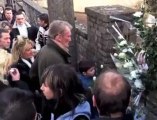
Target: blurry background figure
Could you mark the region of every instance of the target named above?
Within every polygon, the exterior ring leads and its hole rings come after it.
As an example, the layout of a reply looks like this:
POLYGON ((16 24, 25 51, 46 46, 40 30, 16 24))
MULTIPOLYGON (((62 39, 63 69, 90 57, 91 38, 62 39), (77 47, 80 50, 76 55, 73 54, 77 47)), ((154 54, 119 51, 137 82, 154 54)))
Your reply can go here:
MULTIPOLYGON (((10 34, 10 38, 13 38, 13 34, 11 33, 12 29, 12 25, 7 21, 1 21, 0 24, 0 28, 7 30, 10 34)), ((10 46, 8 50, 9 54, 10 53, 12 46, 13 41, 14 40, 10 39, 10 46)))
POLYGON ((33 100, 33 96, 30 92, 26 91, 16 88, 8 88, 4 90, 0 93, 0 107, 1 105, 0 110, 0 119, 3 120, 36 120, 37 115, 35 106, 34 105, 33 100))
POLYGON ((27 17, 26 13, 24 9, 19 9, 18 12, 22 12, 22 13, 24 16, 27 22, 30 22, 28 16, 27 17))
POLYGON ((41 48, 45 45, 48 38, 48 34, 49 24, 49 19, 48 14, 44 13, 40 15, 39 15, 38 19, 38 23, 40 27, 39 28, 39 29, 36 40, 35 43, 36 41, 36 49, 39 50, 41 49, 39 48, 41 48))
POLYGON ((25 17, 21 11, 18 11, 16 14, 16 20, 13 26, 12 33, 13 34, 13 38, 11 39, 17 38, 18 35, 20 35, 28 38, 34 42, 35 44, 35 40, 37 36, 38 28, 34 26, 32 26, 26 21, 25 17))
POLYGON ((12 8, 10 7, 6 7, 4 10, 4 15, 2 20, 6 20, 7 21, 12 25, 13 25, 15 21, 15 17, 14 17, 12 8))
POLYGON ((1 5, 0 6, 0 22, 3 18, 4 7, 1 5))
POLYGON ((12 28, 11 24, 7 21, 1 21, 0 24, 0 28, 7 30, 8 30, 9 34, 11 32, 12 28))

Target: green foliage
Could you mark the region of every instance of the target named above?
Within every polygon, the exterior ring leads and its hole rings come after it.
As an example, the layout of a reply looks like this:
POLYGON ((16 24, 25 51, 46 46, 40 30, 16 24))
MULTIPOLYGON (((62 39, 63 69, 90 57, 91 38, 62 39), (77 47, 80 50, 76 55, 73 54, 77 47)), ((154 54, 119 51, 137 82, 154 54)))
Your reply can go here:
POLYGON ((151 88, 149 89, 153 89, 157 88, 157 28, 156 26, 152 28, 147 28, 145 31, 143 38, 144 39, 143 46, 144 47, 147 54, 146 59, 147 63, 149 67, 147 73, 147 79, 148 83, 146 83, 151 85, 147 86, 151 88))
MULTIPOLYGON (((143 39, 142 45, 142 49, 145 50, 146 54, 146 63, 147 63, 149 68, 148 69, 148 70, 144 76, 146 77, 144 78, 143 79, 146 89, 156 89, 157 87, 157 26, 155 25, 154 25, 151 27, 146 26, 144 22, 145 22, 144 16, 148 13, 143 13, 143 15, 139 18, 135 18, 135 23, 139 23, 134 25, 136 26, 134 27, 136 27, 140 37, 143 39)), ((144 10, 143 12, 145 12, 144 10)))

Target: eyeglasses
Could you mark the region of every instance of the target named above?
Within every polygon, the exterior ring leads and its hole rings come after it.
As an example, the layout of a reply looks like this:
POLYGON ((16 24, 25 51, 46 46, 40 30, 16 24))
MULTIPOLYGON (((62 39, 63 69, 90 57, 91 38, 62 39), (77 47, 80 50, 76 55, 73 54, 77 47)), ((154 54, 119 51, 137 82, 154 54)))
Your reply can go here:
POLYGON ((36 113, 35 120, 41 120, 42 116, 40 113, 36 113))

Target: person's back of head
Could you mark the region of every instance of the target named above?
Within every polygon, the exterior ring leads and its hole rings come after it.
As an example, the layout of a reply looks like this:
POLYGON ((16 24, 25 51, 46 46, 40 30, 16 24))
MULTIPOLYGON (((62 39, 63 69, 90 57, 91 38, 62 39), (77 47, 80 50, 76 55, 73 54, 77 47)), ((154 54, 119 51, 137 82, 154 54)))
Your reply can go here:
POLYGON ((0 93, 0 107, 1 105, 0 110, 0 119, 5 120, 34 120, 36 116, 36 111, 35 107, 33 103, 33 95, 27 91, 22 90, 17 88, 8 88, 4 90, 0 93))
POLYGON ((112 114, 119 113, 123 114, 125 113, 129 103, 131 92, 131 87, 127 80, 120 74, 118 72, 114 71, 108 71, 103 73, 97 78, 94 90, 94 97, 93 101, 96 106, 98 109, 100 115, 105 116, 111 116, 112 114))

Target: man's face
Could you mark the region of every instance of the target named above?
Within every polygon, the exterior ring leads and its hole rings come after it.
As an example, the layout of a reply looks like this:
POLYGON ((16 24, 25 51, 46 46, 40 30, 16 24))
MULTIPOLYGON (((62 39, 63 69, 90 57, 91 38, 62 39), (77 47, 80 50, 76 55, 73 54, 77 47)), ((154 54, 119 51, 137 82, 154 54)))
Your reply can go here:
POLYGON ((18 25, 22 25, 25 24, 25 18, 23 14, 19 14, 21 15, 16 15, 16 22, 18 25))
POLYGON ((5 10, 5 14, 4 12, 6 19, 11 20, 12 20, 13 16, 12 10, 5 10))
POLYGON ((10 34, 8 33, 2 33, 2 37, 0 39, 0 47, 4 49, 8 49, 10 46, 10 34))
POLYGON ((66 48, 68 48, 71 40, 71 29, 69 27, 65 27, 65 30, 63 34, 62 33, 60 38, 61 40, 60 41, 62 45, 66 48))

